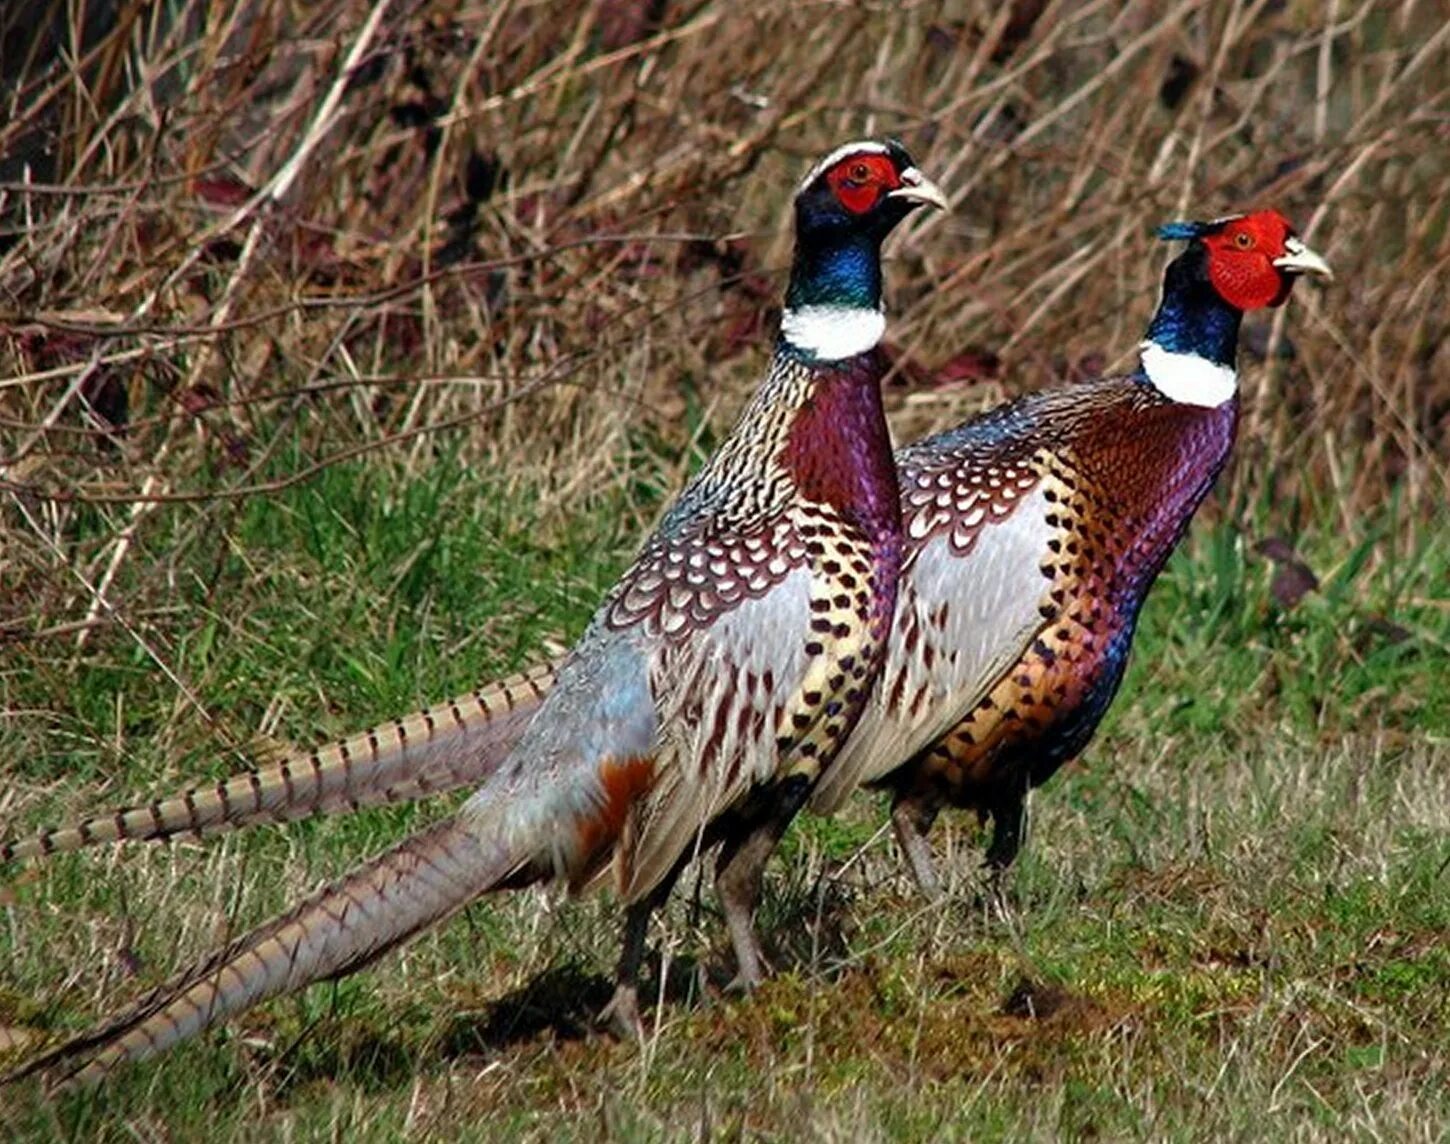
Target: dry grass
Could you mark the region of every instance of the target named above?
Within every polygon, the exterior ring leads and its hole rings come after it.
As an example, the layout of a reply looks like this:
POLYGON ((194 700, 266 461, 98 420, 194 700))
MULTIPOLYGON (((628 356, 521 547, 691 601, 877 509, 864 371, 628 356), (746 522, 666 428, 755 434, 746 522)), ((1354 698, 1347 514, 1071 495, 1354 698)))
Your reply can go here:
POLYGON ((340 457, 378 448, 401 467, 423 464, 446 435, 473 459, 540 481, 560 500, 626 474, 621 438, 659 440, 677 454, 690 401, 735 403, 750 383, 787 252, 783 205, 807 158, 844 137, 886 130, 902 135, 959 201, 955 216, 918 225, 892 272, 896 343, 909 358, 906 431, 953 419, 982 397, 946 395, 920 370, 977 368, 1017 391, 1099 359, 1123 360, 1150 312, 1163 255, 1149 235, 1160 220, 1270 203, 1284 209, 1333 261, 1341 281, 1322 296, 1307 289, 1253 345, 1273 366, 1254 372, 1241 492, 1331 488, 1352 514, 1400 487, 1412 511, 1441 500, 1450 387, 1446 345, 1450 196, 1444 118, 1450 103, 1450 31, 1430 4, 1363 3, 1335 13, 1310 4, 1067 4, 860 6, 609 1, 591 4, 195 4, 131 11, 108 30, 98 14, 82 52, 7 53, 4 209, 11 230, 0 266, 3 471, 20 548, 16 605, 72 613, 30 578, 73 564, 93 586, 111 582, 117 543, 187 498, 252 496, 340 457), (67 542, 85 505, 104 516, 84 552, 67 542), (300 423, 296 456, 278 456, 300 423))
MULTIPOLYGON (((898 436, 945 425, 1006 394, 1127 360, 1157 296, 1156 222, 1268 204, 1284 209, 1339 278, 1246 329, 1247 422, 1225 492, 1203 514, 1256 534, 1307 535, 1326 601, 1285 618, 1272 611, 1264 569, 1245 568, 1243 545, 1198 551, 1153 640, 1153 674, 1095 756, 1113 761, 1044 800, 1014 926, 921 913, 878 844, 830 894, 822 878, 872 835, 874 813, 801 831, 776 895, 776 939, 793 969, 758 1004, 694 1007, 683 996, 643 1056, 572 1039, 608 961, 613 914, 604 906, 542 911, 534 899, 474 914, 391 971, 263 1012, 187 1069, 142 1073, 120 1096, 132 1133, 246 1132, 249 1109, 281 1134, 1435 1136, 1444 1130, 1444 1063, 1432 1047, 1450 1032, 1429 983, 1444 972, 1450 905, 1429 872, 1441 861, 1445 803, 1447 434, 1450 434, 1450 23, 1433 3, 726 4, 722 1, 37 4, 0 11, 0 815, 53 817, 102 797, 166 784, 215 760, 216 748, 344 730, 541 653, 572 636, 669 491, 709 445, 756 378, 788 254, 785 205, 795 180, 820 149, 867 132, 898 134, 958 202, 953 215, 914 223, 893 243, 891 342, 901 364, 889 397, 898 436), (1005 1005, 1023 974, 1063 984, 1061 1003, 1041 1023, 1005 1005), (1380 648, 1379 623, 1408 627, 1414 652, 1380 648), (1202 586, 1261 576, 1256 595, 1202 586)), ((24 909, 8 909, 0 1024, 62 1026, 397 833, 407 815, 230 841, 199 861, 189 850, 65 861, 17 891, 24 909)), ((28 1126, 55 1136, 119 1134, 105 1107, 38 1113, 28 1126)), ((670 938, 677 954, 709 948, 719 927, 677 906, 670 938)))

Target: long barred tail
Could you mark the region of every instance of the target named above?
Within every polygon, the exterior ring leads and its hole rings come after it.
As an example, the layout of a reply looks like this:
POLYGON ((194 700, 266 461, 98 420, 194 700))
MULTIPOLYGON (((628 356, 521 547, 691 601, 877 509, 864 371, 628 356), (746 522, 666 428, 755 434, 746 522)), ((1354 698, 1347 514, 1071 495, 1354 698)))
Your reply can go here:
POLYGON ((315 814, 343 812, 369 806, 413 800, 481 783, 512 749, 555 680, 555 664, 546 664, 480 688, 468 695, 379 726, 317 750, 296 754, 272 765, 152 803, 95 815, 70 825, 44 830, 28 838, 0 841, 0 863, 123 840, 166 840, 181 835, 203 836, 259 823, 289 821, 315 814))
POLYGON ((93 1085, 123 1063, 150 1057, 212 1025, 273 996, 358 969, 450 915, 516 872, 520 861, 496 840, 481 840, 454 816, 435 824, 310 897, 296 908, 225 946, 90 1031, 26 1064, 0 1084, 44 1071, 67 1085, 93 1085))

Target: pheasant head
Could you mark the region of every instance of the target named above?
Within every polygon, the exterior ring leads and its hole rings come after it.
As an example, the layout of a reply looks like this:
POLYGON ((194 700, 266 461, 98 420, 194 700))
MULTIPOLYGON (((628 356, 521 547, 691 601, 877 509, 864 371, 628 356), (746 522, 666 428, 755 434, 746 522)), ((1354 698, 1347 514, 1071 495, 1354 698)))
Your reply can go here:
POLYGON ((1327 261, 1303 244, 1286 218, 1275 210, 1262 210, 1203 223, 1185 222, 1169 223, 1159 228, 1159 237, 1167 239, 1187 239, 1202 245, 1204 268, 1210 283, 1225 302, 1241 311, 1280 306, 1286 301, 1296 278, 1304 273, 1333 278, 1327 261))
POLYGON ((813 360, 839 360, 871 349, 884 332, 880 254, 881 243, 900 222, 919 206, 947 207, 945 195, 920 172, 903 146, 895 141, 860 141, 837 148, 816 165, 802 182, 795 199, 796 249, 782 322, 782 341, 794 352, 813 360))
POLYGON ((1165 270, 1161 300, 1143 345, 1143 369, 1154 386, 1171 399, 1216 407, 1235 395, 1237 388, 1235 361, 1241 317, 1247 311, 1284 304, 1297 277, 1306 274, 1332 278, 1327 261, 1305 245, 1283 215, 1271 209, 1204 222, 1172 222, 1157 229, 1159 238, 1187 241, 1189 245, 1165 270))

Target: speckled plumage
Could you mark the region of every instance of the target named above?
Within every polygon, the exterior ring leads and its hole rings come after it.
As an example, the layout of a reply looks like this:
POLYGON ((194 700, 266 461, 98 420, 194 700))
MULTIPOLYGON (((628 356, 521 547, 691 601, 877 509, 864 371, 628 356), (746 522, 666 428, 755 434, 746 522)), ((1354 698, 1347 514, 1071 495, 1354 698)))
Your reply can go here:
POLYGON ((1027 397, 898 453, 908 548, 902 610, 879 700, 888 712, 947 711, 950 721, 945 730, 926 720, 903 754, 880 743, 888 717, 868 718, 816 794, 817 808, 830 811, 858 782, 889 786, 914 821, 927 826, 941 804, 970 808, 997 820, 991 861, 1005 866, 1016 852, 1022 798, 1085 747, 1120 683, 1139 610, 1154 579, 1225 463, 1235 435, 1237 401, 1211 409, 1168 401, 1138 376, 1106 379, 1027 397), (984 669, 978 660, 952 694, 909 679, 940 681, 949 674, 941 662, 962 654, 967 640, 943 641, 934 634, 951 628, 954 608, 989 608, 998 624, 992 644, 1008 653, 984 669), (993 530, 1031 535, 1037 556, 1000 575, 991 567, 990 534, 993 530), (958 565, 934 575, 924 564, 934 559, 958 565), (934 580, 942 586, 928 594, 921 586, 934 580))
MULTIPOLYGON (((642 947, 647 910, 670 884, 689 839, 724 842, 719 887, 744 972, 753 944, 748 919, 760 866, 816 775, 815 805, 829 811, 861 781, 893 787, 896 830, 924 888, 935 882, 924 837, 939 806, 955 802, 997 820, 990 860, 1001 868, 1018 848, 1022 795, 1085 746, 1119 684, 1143 597, 1222 467, 1232 443, 1238 407, 1201 363, 1231 369, 1241 310, 1284 301, 1290 274, 1329 272, 1273 211, 1172 231, 1193 243, 1170 267, 1144 366, 1140 373, 1032 395, 897 454, 905 544, 894 616, 885 582, 897 561, 892 496, 875 386, 850 385, 853 370, 879 371, 873 360, 843 371, 783 346, 740 445, 739 465, 762 465, 743 486, 735 462, 707 466, 597 617, 508 761, 481 750, 436 777, 486 783, 461 815, 435 826, 231 946, 78 1042, 81 1051, 101 1050, 87 1076, 156 1050, 262 997, 360 966, 479 893, 480 868, 499 886, 558 872, 580 886, 613 856, 630 908, 621 978, 642 947), (855 714, 884 637, 887 663, 853 730, 855 714), (876 579, 861 583, 861 560, 876 579)), ((331 799, 370 799, 367 772, 328 787, 331 799)), ((810 344, 841 344, 835 319, 810 344)), ((536 698, 549 684, 541 673, 530 684, 536 698)))
MULTIPOLYGON (((1085 747, 1121 680, 1141 600, 1219 471, 1231 446, 1237 403, 1219 396, 1232 369, 1242 308, 1281 303, 1292 273, 1327 273, 1328 267, 1271 211, 1241 221, 1278 252, 1254 264, 1227 220, 1169 227, 1163 235, 1193 243, 1165 272, 1163 299, 1147 334, 1143 368, 1133 375, 1032 395, 898 453, 906 551, 885 669, 859 724, 813 791, 817 810, 834 810, 861 781, 885 781, 898 791, 897 829, 922 882, 932 881, 922 835, 944 802, 970 807, 997 820, 990 860, 1004 866, 1017 851, 1022 795, 1085 747), (1209 266, 1210 243, 1217 243, 1223 261, 1209 266), (1181 378, 1158 373, 1188 367, 1181 378)), ((682 560, 679 574, 710 590, 701 600, 766 588, 774 559, 765 543, 737 552, 742 572, 730 579, 717 551, 682 560)), ((477 782, 497 767, 498 743, 442 775, 424 767, 430 786, 477 782)), ((379 801, 366 772, 328 783, 351 800, 379 801)), ((735 689, 756 696, 764 683, 760 662, 740 644, 746 666, 735 689)), ((802 720, 802 759, 811 761, 810 721, 818 689, 803 688, 804 709, 784 721, 802 720)), ((851 604, 849 595, 817 596, 821 634, 836 632, 833 609, 851 604)), ((849 689, 837 700, 820 693, 826 711, 849 718, 855 699, 849 689)), ((669 570, 648 574, 635 591, 664 591, 669 570)), ((810 479, 828 485, 839 456, 822 450, 823 471, 810 479)), ((718 717, 711 733, 721 740, 740 729, 718 717)), ((681 511, 710 486, 707 478, 682 500, 681 511)), ((382 797, 415 797, 404 782, 382 797)), ((843 647, 842 670, 862 670, 843 647)), ((698 714, 681 711, 684 724, 699 723, 698 714)), ((270 790, 276 777, 264 772, 259 781, 270 790)))
MULTIPOLYGON (((735 433, 696 476, 611 593, 561 672, 558 683, 503 774, 522 789, 543 783, 577 789, 550 777, 554 761, 573 758, 580 727, 591 727, 591 754, 619 721, 614 706, 648 714, 606 751, 616 757, 649 756, 655 760, 655 781, 628 819, 625 842, 615 850, 620 890, 628 901, 640 900, 664 880, 704 828, 760 785, 799 774, 811 781, 851 728, 882 659, 900 559, 899 507, 877 384, 886 367, 876 352, 842 363, 808 363, 781 351, 735 433), (831 458, 848 458, 838 479, 825 479, 812 467, 831 458), (580 667, 608 660, 607 672, 580 667)), ((567 875, 575 881, 592 875, 584 859, 567 856, 567 875)), ((520 795, 497 798, 480 794, 515 814, 520 795)))

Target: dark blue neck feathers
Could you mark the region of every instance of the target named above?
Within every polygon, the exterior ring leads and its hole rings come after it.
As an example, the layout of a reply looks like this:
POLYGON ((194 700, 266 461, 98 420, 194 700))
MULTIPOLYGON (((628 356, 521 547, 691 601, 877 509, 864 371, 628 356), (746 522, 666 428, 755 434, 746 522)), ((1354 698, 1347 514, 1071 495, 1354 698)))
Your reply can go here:
POLYGON ((1160 304, 1147 333, 1147 340, 1172 353, 1193 355, 1230 368, 1234 368, 1242 311, 1226 302, 1209 280, 1206 249, 1201 242, 1195 241, 1166 269, 1160 304))
POLYGON ((882 286, 879 239, 873 234, 826 228, 826 233, 805 233, 799 239, 785 302, 787 309, 798 309, 809 306, 875 309, 881 308, 882 286))

